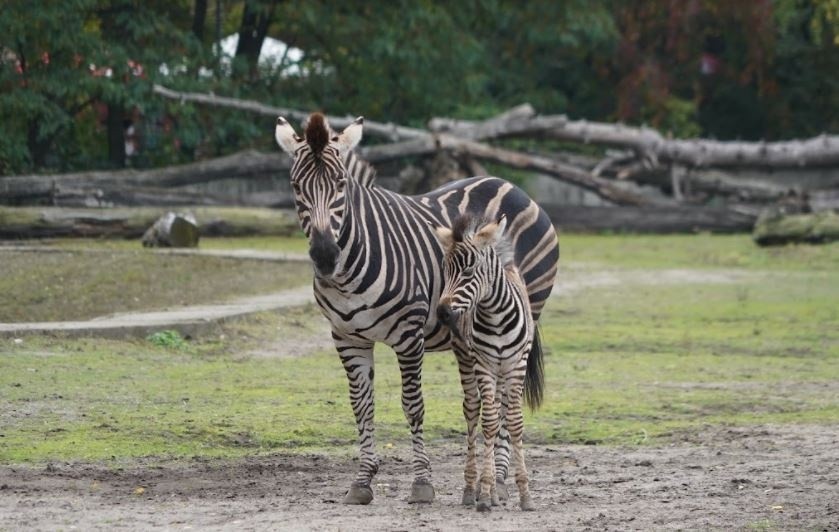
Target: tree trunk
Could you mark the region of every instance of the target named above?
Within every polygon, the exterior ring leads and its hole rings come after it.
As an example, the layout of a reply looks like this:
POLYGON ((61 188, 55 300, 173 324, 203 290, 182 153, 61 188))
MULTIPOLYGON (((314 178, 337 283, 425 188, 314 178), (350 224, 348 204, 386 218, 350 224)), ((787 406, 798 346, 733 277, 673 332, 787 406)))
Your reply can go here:
POLYGON ((240 26, 238 42, 234 58, 245 58, 248 68, 248 74, 251 79, 255 79, 258 75, 258 60, 265 37, 272 20, 277 0, 246 0, 240 26))
POLYGON ((760 217, 754 227, 753 238, 758 245, 764 246, 783 245, 791 243, 825 243, 839 240, 839 216, 831 211, 819 212, 821 213, 787 215, 780 213, 768 214, 760 217))
POLYGON ((554 224, 562 230, 588 232, 611 231, 635 233, 687 233, 705 231, 721 233, 747 232, 751 230, 757 217, 756 213, 747 211, 739 212, 733 209, 690 206, 658 206, 641 208, 624 206, 592 207, 578 206, 549 205, 542 204, 554 224))
POLYGON ((822 135, 811 139, 774 142, 719 141, 704 139, 668 139, 654 129, 580 120, 569 120, 565 115, 537 116, 531 107, 526 104, 516 108, 517 112, 480 122, 437 118, 430 121, 429 128, 434 131, 442 132, 469 139, 533 136, 540 136, 588 144, 598 144, 629 149, 635 152, 639 158, 645 158, 655 164, 664 163, 675 163, 691 167, 713 167, 744 166, 774 168, 814 166, 830 166, 839 164, 839 136, 822 135))
MULTIPOLYGON (((0 239, 23 239, 65 237, 89 237, 140 238, 148 228, 165 213, 165 209, 153 208, 71 209, 48 207, 42 208, 28 207, 0 207, 0 239)), ((194 214, 200 226, 202 236, 294 235, 299 233, 296 211, 247 208, 195 207, 179 209, 194 214)))
POLYGON ((206 17, 208 5, 207 0, 195 0, 192 28, 193 33, 199 41, 203 43, 206 17))
POLYGON ((120 104, 113 103, 108 105, 106 126, 109 159, 114 168, 121 168, 125 167, 126 160, 125 143, 125 129, 124 125, 125 113, 124 107, 120 104))
POLYGON ((220 158, 181 165, 140 171, 136 170, 102 171, 51 175, 37 175, 0 177, 0 205, 16 205, 51 202, 53 198, 64 193, 75 194, 109 195, 131 187, 150 188, 175 187, 233 178, 257 178, 275 175, 279 172, 288 170, 290 162, 286 155, 278 153, 266 154, 248 150, 220 158))

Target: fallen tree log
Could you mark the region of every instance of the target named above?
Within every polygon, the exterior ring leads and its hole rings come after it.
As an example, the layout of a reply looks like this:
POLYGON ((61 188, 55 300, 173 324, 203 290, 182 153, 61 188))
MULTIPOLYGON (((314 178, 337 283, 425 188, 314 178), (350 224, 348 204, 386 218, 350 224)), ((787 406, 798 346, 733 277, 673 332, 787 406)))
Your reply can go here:
POLYGON ((633 150, 640 158, 647 159, 654 164, 673 163, 694 167, 750 167, 773 168, 839 165, 839 136, 827 134, 808 139, 773 142, 720 141, 705 139, 669 139, 655 129, 581 120, 571 120, 564 115, 537 116, 532 108, 522 107, 519 111, 484 121, 471 121, 436 118, 429 122, 429 128, 434 131, 472 140, 524 136, 540 136, 568 141, 617 147, 633 150))
POLYGON ((232 178, 258 178, 272 175, 290 168, 290 159, 282 153, 264 153, 253 150, 247 150, 227 156, 180 165, 144 170, 99 171, 48 175, 32 175, 0 177, 0 204, 15 205, 45 201, 66 191, 85 194, 94 193, 99 189, 123 189, 127 187, 156 188, 175 187, 232 178))
POLYGON ((636 233, 654 233, 658 234, 699 232, 732 233, 747 232, 751 230, 757 217, 756 213, 723 208, 696 206, 651 206, 642 208, 623 206, 594 207, 582 206, 542 205, 557 228, 561 230, 575 232, 593 232, 610 231, 636 233))
POLYGON ((436 135, 436 136, 380 146, 374 146, 360 150, 361 157, 372 162, 380 162, 414 156, 425 155, 441 150, 449 150, 481 160, 493 162, 510 167, 544 173, 591 191, 607 200, 620 205, 649 205, 657 203, 653 199, 622 188, 607 179, 594 176, 591 173, 553 158, 513 151, 459 138, 449 135, 436 135))
MULTIPOLYGON (((309 117, 309 113, 293 109, 270 106, 251 100, 246 100, 217 96, 213 94, 176 91, 157 84, 153 88, 154 93, 169 99, 185 102, 191 102, 246 111, 272 117, 272 123, 277 117, 282 116, 293 121, 302 122, 309 117)), ((382 137, 394 141, 420 137, 428 135, 428 132, 418 129, 394 124, 365 120, 364 129, 366 134, 382 137)), ((328 116, 329 123, 334 128, 340 130, 353 123, 357 117, 350 117, 328 116)))
MULTIPOLYGON (((530 104, 524 104, 485 121, 472 121, 436 118, 429 121, 429 128, 432 132, 449 134, 470 140, 484 140, 515 136, 541 136, 588 144, 599 144, 630 149, 655 163, 675 163, 695 167, 755 166, 768 168, 839 165, 839 136, 825 134, 811 139, 771 142, 720 141, 705 139, 669 139, 654 129, 582 120, 571 120, 565 115, 538 116, 530 104)), ((284 116, 303 121, 309 114, 298 110, 269 106, 253 101, 222 97, 210 94, 175 91, 156 84, 153 90, 157 94, 170 99, 238 109, 273 117, 284 116)), ((429 135, 429 131, 366 120, 364 129, 368 134, 384 137, 393 141, 424 138, 429 135)), ((330 116, 329 120, 333 127, 340 130, 350 124, 354 118, 330 116)))
POLYGON ((812 244, 825 243, 839 240, 839 215, 831 211, 826 211, 817 213, 786 215, 782 213, 773 213, 764 215, 760 217, 754 227, 753 238, 758 245, 765 246, 783 245, 793 243, 808 243, 812 244))
MULTIPOLYGON (((0 207, 0 239, 26 239, 64 237, 140 238, 149 226, 165 213, 167 209, 151 208, 71 209, 52 207, 0 207)), ((196 207, 182 210, 193 213, 200 226, 202 236, 294 235, 299 232, 297 215, 294 211, 250 208, 214 207, 196 207)))
POLYGON ((63 188, 57 189, 48 199, 49 206, 62 207, 91 208, 120 207, 150 207, 161 206, 166 207, 189 206, 222 206, 251 205, 247 202, 241 202, 230 196, 190 191, 175 188, 171 189, 164 188, 122 187, 113 186, 101 188, 76 190, 63 188))

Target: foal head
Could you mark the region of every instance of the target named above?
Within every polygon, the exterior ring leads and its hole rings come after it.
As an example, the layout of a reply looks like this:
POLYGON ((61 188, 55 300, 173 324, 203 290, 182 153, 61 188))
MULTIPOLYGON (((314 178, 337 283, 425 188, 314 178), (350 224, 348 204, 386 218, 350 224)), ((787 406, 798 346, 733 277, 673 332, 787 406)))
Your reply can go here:
POLYGON ((507 219, 503 217, 497 222, 488 221, 465 213, 453 221, 452 228, 442 227, 436 228, 436 236, 444 250, 443 269, 444 287, 437 309, 438 319, 450 327, 454 334, 460 338, 462 333, 458 324, 462 317, 470 317, 479 302, 490 295, 493 286, 504 265, 513 259, 503 238, 507 219))

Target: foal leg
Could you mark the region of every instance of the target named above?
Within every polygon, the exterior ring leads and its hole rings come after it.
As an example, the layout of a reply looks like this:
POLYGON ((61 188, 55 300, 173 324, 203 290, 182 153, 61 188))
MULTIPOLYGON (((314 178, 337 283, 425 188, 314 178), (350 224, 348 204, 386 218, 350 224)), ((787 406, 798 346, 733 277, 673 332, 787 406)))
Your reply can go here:
POLYGON ((511 445, 510 434, 507 428, 506 414, 508 409, 508 401, 505 388, 499 381, 496 391, 496 403, 500 405, 500 418, 501 422, 498 437, 496 442, 495 451, 496 491, 497 497, 493 497, 493 505, 497 505, 502 501, 508 500, 509 495, 505 482, 508 475, 511 451, 511 445))
POLYGON ((474 506, 476 502, 477 484, 477 454, 476 450, 478 422, 480 413, 480 397, 473 368, 474 362, 469 355, 456 348, 455 352, 458 362, 459 373, 464 395, 462 406, 463 414, 467 424, 467 448, 466 463, 464 473, 465 486, 463 491, 462 502, 463 506, 474 506))
POLYGON ((495 489, 495 471, 494 448, 499 429, 499 410, 495 400, 496 377, 487 373, 476 365, 476 375, 478 379, 478 385, 481 397, 482 419, 482 424, 484 440, 484 452, 482 469, 480 481, 480 489, 477 504, 477 511, 490 511, 492 503, 492 495, 495 489))
POLYGON ((509 410, 507 416, 507 422, 511 438, 513 460, 516 468, 515 479, 519 493, 521 509, 526 511, 535 510, 535 506, 532 501, 529 489, 528 475, 525 465, 523 451, 523 416, 522 412, 523 386, 523 371, 521 377, 513 376, 507 380, 507 389, 509 393, 509 410))

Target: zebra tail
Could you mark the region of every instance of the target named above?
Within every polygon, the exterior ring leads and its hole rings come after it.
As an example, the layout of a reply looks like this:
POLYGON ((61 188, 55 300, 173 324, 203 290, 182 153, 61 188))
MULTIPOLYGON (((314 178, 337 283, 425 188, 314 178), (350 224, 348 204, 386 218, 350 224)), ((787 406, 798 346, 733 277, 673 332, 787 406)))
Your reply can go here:
POLYGON ((530 352, 527 361, 524 383, 524 393, 525 401, 531 411, 539 408, 543 402, 544 386, 544 375, 543 352, 541 342, 540 332, 537 324, 534 329, 534 336, 530 352))

